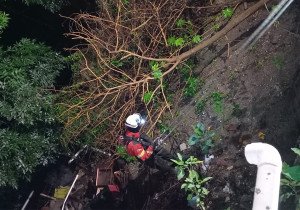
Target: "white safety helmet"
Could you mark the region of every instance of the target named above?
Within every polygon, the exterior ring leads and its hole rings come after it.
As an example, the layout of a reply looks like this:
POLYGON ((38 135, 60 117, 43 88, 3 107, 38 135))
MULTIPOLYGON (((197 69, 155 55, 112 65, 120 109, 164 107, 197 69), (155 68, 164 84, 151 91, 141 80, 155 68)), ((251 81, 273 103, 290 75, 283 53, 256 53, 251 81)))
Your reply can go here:
POLYGON ((135 113, 127 117, 125 124, 127 127, 132 128, 134 129, 139 127, 145 124, 146 121, 142 117, 139 113, 135 113))

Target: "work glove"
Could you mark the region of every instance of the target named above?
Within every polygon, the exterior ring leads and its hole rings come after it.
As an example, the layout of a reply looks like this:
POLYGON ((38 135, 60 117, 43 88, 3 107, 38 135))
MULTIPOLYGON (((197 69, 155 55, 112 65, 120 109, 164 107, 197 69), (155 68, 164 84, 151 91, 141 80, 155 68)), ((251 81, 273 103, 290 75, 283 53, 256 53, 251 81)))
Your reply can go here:
POLYGON ((144 140, 143 141, 148 143, 149 144, 153 144, 153 140, 145 134, 141 134, 140 139, 144 140))

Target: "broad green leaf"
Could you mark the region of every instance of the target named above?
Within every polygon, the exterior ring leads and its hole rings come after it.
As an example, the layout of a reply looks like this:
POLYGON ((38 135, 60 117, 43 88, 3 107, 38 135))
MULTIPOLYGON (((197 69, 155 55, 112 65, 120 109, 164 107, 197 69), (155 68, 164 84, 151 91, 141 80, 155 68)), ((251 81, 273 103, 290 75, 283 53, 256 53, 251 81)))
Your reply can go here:
POLYGON ((200 177, 199 176, 198 173, 194 170, 189 170, 189 178, 193 179, 196 178, 196 179, 200 177))
POLYGON ((187 184, 185 183, 181 185, 181 189, 188 187, 187 186, 187 184))
POLYGON ((182 161, 183 159, 182 155, 179 153, 177 153, 178 159, 182 161))
POLYGON ((193 194, 190 193, 189 195, 188 193, 187 200, 191 200, 193 198, 193 194))
POLYGON ((196 127, 202 131, 203 133, 205 130, 205 125, 202 123, 198 123, 196 127))
POLYGON ((194 186, 195 188, 195 185, 193 184, 189 184, 188 183, 187 188, 191 190, 194 186))
POLYGON ((210 180, 211 179, 213 178, 211 177, 208 177, 204 178, 201 182, 201 184, 206 182, 210 180))
POLYGON ((205 188, 203 186, 202 191, 202 192, 205 196, 206 195, 210 192, 205 188))
POLYGON ((199 142, 200 140, 197 136, 193 135, 188 139, 188 143, 191 147, 192 146, 199 142))
POLYGON ((294 166, 290 167, 284 167, 282 171, 283 174, 288 177, 292 179, 292 180, 299 181, 300 181, 300 166, 294 166))
POLYGON ((184 177, 185 174, 183 168, 182 170, 180 167, 179 172, 177 175, 177 179, 180 180, 184 177))
POLYGON ((299 156, 300 156, 300 149, 298 148, 291 148, 291 150, 299 156))
POLYGON ((184 162, 183 161, 173 160, 175 159, 170 159, 170 160, 180 166, 183 166, 184 164, 184 162))

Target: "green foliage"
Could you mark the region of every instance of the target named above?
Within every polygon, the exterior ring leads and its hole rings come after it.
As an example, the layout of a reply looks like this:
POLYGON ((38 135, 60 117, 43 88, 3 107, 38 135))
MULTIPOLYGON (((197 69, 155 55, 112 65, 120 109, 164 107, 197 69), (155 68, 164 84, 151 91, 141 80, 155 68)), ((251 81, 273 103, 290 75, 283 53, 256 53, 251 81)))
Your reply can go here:
POLYGON ((200 147, 203 154, 208 154, 209 150, 214 146, 213 139, 214 135, 215 137, 215 132, 211 131, 210 129, 206 129, 204 124, 200 123, 198 123, 194 128, 194 134, 191 135, 188 141, 188 144, 192 146, 195 145, 200 147))
POLYGON ((197 115, 199 115, 204 111, 206 104, 206 100, 201 100, 196 103, 195 111, 197 115))
POLYGON ((232 17, 234 12, 232 8, 228 7, 224 9, 223 8, 222 13, 224 18, 229 19, 232 17))
POLYGON ((213 25, 214 30, 217 31, 220 29, 220 24, 217 23, 213 25))
POLYGON ((178 37, 178 38, 174 36, 172 36, 168 38, 167 41, 168 45, 171 46, 180 47, 184 45, 185 43, 185 41, 183 37, 178 37))
POLYGON ((152 71, 152 75, 154 78, 155 79, 160 80, 163 74, 160 68, 161 68, 161 66, 158 62, 154 61, 152 61, 151 60, 150 65, 152 71))
POLYGON ((176 22, 176 26, 180 28, 184 27, 187 23, 187 21, 185 19, 181 18, 179 18, 176 22))
MULTIPOLYGON (((282 172, 285 178, 282 178, 281 181, 282 190, 281 191, 280 201, 281 201, 285 202, 287 199, 292 198, 298 198, 300 194, 300 165, 290 166, 288 164, 284 163, 283 165, 282 172)), ((292 151, 299 156, 300 156, 300 149, 298 148, 292 148, 292 151)), ((296 199, 296 205, 300 206, 300 201, 297 201, 296 199)))
POLYGON ((182 18, 179 18, 176 22, 175 24, 179 31, 176 36, 173 35, 168 38, 167 41, 168 46, 177 47, 183 47, 188 45, 189 44, 197 44, 201 42, 203 38, 202 37, 202 36, 195 33, 194 27, 191 21, 188 20, 188 21, 182 18))
POLYGON ((201 42, 203 38, 201 35, 196 35, 192 37, 192 42, 196 44, 197 44, 201 42))
POLYGON ((130 163, 131 162, 137 161, 135 160, 137 159, 133 156, 130 156, 127 152, 125 147, 123 146, 118 146, 117 145, 116 150, 117 155, 118 155, 125 160, 130 163))
POLYGON ((9 15, 2 11, 0 11, 0 33, 2 33, 2 31, 8 26, 9 18, 10 20, 9 15))
POLYGON ((122 1, 125 5, 129 4, 129 0, 122 0, 122 1))
POLYGON ((34 172, 36 165, 46 165, 50 162, 54 161, 55 157, 54 155, 57 149, 57 136, 52 129, 44 127, 44 130, 40 129, 26 129, 20 130, 20 128, 8 129, 1 129, 0 132, 1 147, 0 160, 1 165, 0 172, 0 186, 11 186, 17 188, 19 179, 25 179, 29 180, 32 172, 34 172))
POLYGON ((160 132, 161 133, 169 133, 171 130, 171 128, 166 124, 162 122, 158 122, 157 125, 160 132))
POLYGON ((233 106, 232 115, 236 117, 240 117, 243 113, 243 111, 240 107, 239 104, 233 103, 233 106))
POLYGON ((203 199, 207 196, 209 192, 204 186, 205 183, 209 181, 213 177, 201 177, 195 169, 196 168, 194 167, 203 162, 192 156, 190 156, 187 160, 183 160, 183 158, 181 154, 177 153, 178 160, 171 159, 176 165, 177 175, 177 179, 180 180, 184 178, 185 178, 183 184, 181 185, 181 189, 183 189, 188 193, 187 200, 196 200, 196 205, 202 209, 205 209, 203 199))
POLYGON ((113 66, 118 67, 118 68, 123 66, 124 64, 125 63, 121 60, 112 60, 111 63, 113 66))
POLYGON ((192 70, 195 66, 195 64, 192 60, 188 60, 178 66, 177 68, 181 75, 182 79, 187 80, 189 80, 187 79, 191 76, 192 70))
POLYGON ((40 43, 26 39, 22 39, 21 41, 6 50, 0 49, 1 58, 0 65, 0 124, 2 128, 0 136, 1 142, 4 142, 0 157, 0 165, 1 163, 0 175, 1 185, 10 185, 16 187, 17 180, 20 178, 29 178, 31 173, 37 165, 45 164, 54 158, 50 155, 56 150, 55 143, 57 140, 57 129, 54 110, 53 108, 54 98, 50 91, 45 90, 53 87, 54 82, 59 73, 64 67, 64 60, 62 56, 54 52, 48 47, 40 43))
POLYGON ((63 6, 67 4, 69 2, 66 0, 23 0, 24 3, 28 5, 38 5, 42 6, 46 9, 52 12, 56 12, 60 10, 63 6))
POLYGON ((224 99, 224 95, 222 93, 218 92, 214 92, 211 94, 211 98, 213 103, 213 108, 215 112, 219 114, 223 112, 224 104, 223 105, 224 101, 223 103, 224 99))
POLYGON ((188 98, 195 96, 198 91, 202 85, 202 82, 197 78, 192 76, 190 77, 189 77, 186 83, 186 85, 184 89, 184 96, 188 98))
POLYGON ((278 70, 282 70, 284 66, 285 62, 284 63, 284 58, 281 56, 278 55, 273 58, 273 63, 278 70))
POLYGON ((153 91, 148 91, 144 93, 143 98, 144 103, 146 104, 150 103, 153 97, 153 91))
POLYGON ((72 69, 73 73, 79 72, 80 67, 80 63, 82 59, 82 55, 78 52, 76 52, 64 58, 65 62, 71 66, 71 71, 72 69))

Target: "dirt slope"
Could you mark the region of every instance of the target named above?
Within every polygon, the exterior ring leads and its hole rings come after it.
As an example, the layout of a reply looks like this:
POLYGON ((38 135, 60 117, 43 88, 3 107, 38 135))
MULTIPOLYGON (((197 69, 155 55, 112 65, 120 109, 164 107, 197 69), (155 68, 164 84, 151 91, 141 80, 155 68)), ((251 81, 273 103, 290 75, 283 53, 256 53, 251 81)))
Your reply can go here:
MULTIPOLYGON (((284 161, 291 162, 294 158, 289 148, 296 146, 296 142, 300 132, 299 126, 300 112, 300 26, 300 2, 295 2, 272 27, 249 51, 241 53, 237 50, 246 39, 266 17, 269 12, 265 9, 257 12, 229 33, 217 43, 198 53, 197 58, 199 64, 196 70, 201 78, 205 78, 205 85, 193 101, 180 108, 180 116, 174 119, 178 127, 179 138, 186 141, 192 133, 192 126, 200 121, 212 127, 220 136, 220 140, 213 151, 216 157, 212 163, 207 175, 214 177, 209 186, 211 192, 209 198, 209 209, 216 209, 251 209, 256 171, 255 167, 248 164, 244 157, 243 150, 245 145, 251 142, 261 141, 272 144, 278 148, 284 161), (212 104, 207 104, 201 115, 194 114, 196 101, 206 98, 212 93, 217 91, 225 95, 223 112, 219 115, 213 111, 212 104), (261 131, 261 140, 258 136, 261 131)), ((242 6, 237 12, 241 12, 242 6)))

